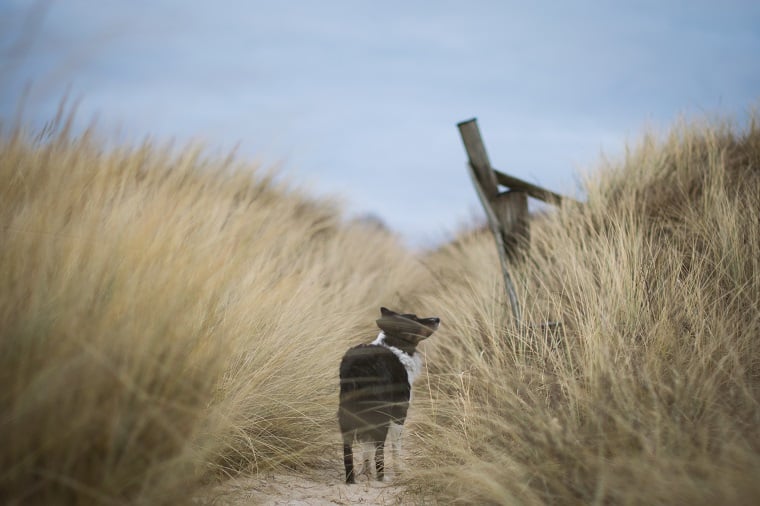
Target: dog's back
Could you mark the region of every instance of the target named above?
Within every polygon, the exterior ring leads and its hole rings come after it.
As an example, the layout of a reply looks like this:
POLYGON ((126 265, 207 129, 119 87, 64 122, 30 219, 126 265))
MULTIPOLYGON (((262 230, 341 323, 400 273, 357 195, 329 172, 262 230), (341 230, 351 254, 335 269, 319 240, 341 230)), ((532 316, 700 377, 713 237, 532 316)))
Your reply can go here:
POLYGON ((343 438, 344 460, 347 484, 355 482, 353 462, 352 444, 355 440, 372 443, 374 447, 377 478, 382 481, 384 474, 384 442, 391 426, 400 428, 405 420, 411 396, 411 385, 421 366, 421 357, 416 351, 417 343, 431 335, 438 328, 439 318, 421 319, 412 314, 399 314, 381 307, 382 317, 377 322, 382 331, 373 343, 356 346, 346 352, 340 364, 340 391, 338 419, 343 438))
POLYGON ((341 361, 340 370, 340 402, 338 416, 341 432, 360 441, 384 441, 391 423, 403 424, 405 419, 411 392, 406 369, 395 354, 385 346, 373 344, 363 344, 348 350, 341 361))

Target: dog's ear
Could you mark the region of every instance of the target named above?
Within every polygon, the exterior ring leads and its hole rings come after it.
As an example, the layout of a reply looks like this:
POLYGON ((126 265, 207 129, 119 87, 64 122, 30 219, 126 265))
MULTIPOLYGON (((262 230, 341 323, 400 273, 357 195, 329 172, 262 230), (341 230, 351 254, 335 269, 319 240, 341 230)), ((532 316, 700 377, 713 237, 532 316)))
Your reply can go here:
POLYGON ((438 329, 440 322, 440 318, 436 317, 429 317, 431 318, 418 319, 418 322, 430 329, 431 334, 438 329))
POLYGON ((381 307, 380 309, 381 311, 381 315, 384 317, 390 317, 396 315, 398 315, 399 314, 385 307, 381 307))

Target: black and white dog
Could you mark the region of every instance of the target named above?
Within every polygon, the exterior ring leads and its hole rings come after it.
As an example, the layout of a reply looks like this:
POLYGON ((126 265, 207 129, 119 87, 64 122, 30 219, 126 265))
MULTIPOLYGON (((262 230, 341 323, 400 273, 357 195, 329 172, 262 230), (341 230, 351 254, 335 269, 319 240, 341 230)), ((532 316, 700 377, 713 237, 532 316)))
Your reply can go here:
POLYGON ((438 327, 441 320, 437 317, 419 318, 413 314, 399 314, 382 307, 381 318, 376 321, 381 331, 373 343, 359 345, 348 350, 343 357, 340 366, 340 394, 338 420, 342 436, 346 483, 355 483, 352 446, 355 440, 363 444, 365 472, 370 473, 370 456, 373 448, 375 453, 376 478, 382 481, 384 476, 384 443, 390 431, 395 466, 398 470, 400 456, 401 430, 406 417, 411 395, 412 383, 422 370, 422 356, 415 350, 419 342, 431 336, 438 327))

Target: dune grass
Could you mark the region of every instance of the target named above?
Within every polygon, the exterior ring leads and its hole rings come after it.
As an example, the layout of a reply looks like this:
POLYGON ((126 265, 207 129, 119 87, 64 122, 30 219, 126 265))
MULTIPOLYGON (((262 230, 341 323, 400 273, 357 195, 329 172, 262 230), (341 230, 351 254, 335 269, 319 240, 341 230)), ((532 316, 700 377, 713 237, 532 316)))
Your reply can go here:
POLYGON ((17 128, 0 139, 0 412, 0 496, 11 503, 104 503, 179 504, 212 475, 304 465, 324 455, 335 429, 337 363, 342 349, 372 334, 374 314, 381 304, 394 304, 414 280, 409 254, 391 236, 374 229, 342 223, 338 207, 326 200, 317 201, 291 185, 273 182, 272 174, 250 164, 204 158, 199 148, 174 149, 149 144, 105 151, 92 132, 76 137, 60 122, 36 137, 17 128))
POLYGON ((0 135, 0 496, 9 504, 184 504, 208 482, 234 473, 323 466, 325 458, 337 458, 337 365, 343 349, 371 338, 379 305, 443 318, 440 330, 423 347, 429 367, 417 385, 408 436, 407 499, 483 504, 747 504, 760 496, 760 403, 760 128, 755 120, 741 132, 724 123, 677 125, 667 138, 645 137, 618 162, 608 162, 586 180, 587 202, 534 218, 526 262, 513 269, 527 325, 512 325, 491 237, 472 231, 436 251, 414 256, 380 228, 345 222, 338 206, 282 181, 255 164, 207 157, 193 145, 180 150, 150 144, 106 149, 92 131, 75 137, 60 120, 38 135, 17 128, 0 135), (543 330, 545 321, 562 321, 561 330, 543 330))
POLYGON ((726 123, 677 125, 664 140, 648 135, 619 162, 610 162, 586 180, 587 203, 563 208, 534 220, 527 262, 513 269, 527 325, 516 329, 509 320, 492 239, 487 234, 472 234, 430 255, 426 262, 440 281, 418 303, 443 317, 442 328, 428 349, 427 401, 413 430, 419 441, 418 468, 409 482, 421 493, 449 502, 507 504, 751 504, 760 499, 760 335, 760 129, 756 117, 743 132, 726 123), (541 322, 561 321, 562 331, 545 330, 541 322))

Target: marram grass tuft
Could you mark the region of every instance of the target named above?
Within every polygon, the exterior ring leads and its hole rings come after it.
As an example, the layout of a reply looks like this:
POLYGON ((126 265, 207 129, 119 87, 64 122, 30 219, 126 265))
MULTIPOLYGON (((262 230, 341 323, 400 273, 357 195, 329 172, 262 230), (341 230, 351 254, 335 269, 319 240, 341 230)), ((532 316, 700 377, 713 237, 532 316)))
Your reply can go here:
POLYGON ((0 460, 0 496, 12 503, 181 503, 210 476, 283 467, 302 467, 323 457, 336 432, 337 368, 341 350, 371 334, 375 311, 383 304, 393 304, 414 286, 416 264, 391 235, 366 227, 344 223, 334 204, 309 198, 303 191, 273 181, 272 174, 232 160, 209 160, 191 146, 178 153, 153 145, 103 150, 90 132, 74 138, 65 127, 51 130, 36 139, 19 130, 0 138, 0 460))
POLYGON ((418 463, 409 482, 424 495, 448 502, 506 504, 748 504, 760 499, 760 281, 760 129, 755 118, 743 132, 724 125, 679 125, 663 140, 648 136, 617 165, 608 165, 586 179, 587 202, 534 218, 527 262, 513 268, 527 327, 517 330, 510 324, 492 239, 484 234, 469 236, 430 255, 425 262, 441 281, 418 301, 446 322, 428 351, 427 404, 417 417, 418 463), (548 330, 540 323, 561 321, 561 330, 548 330))

